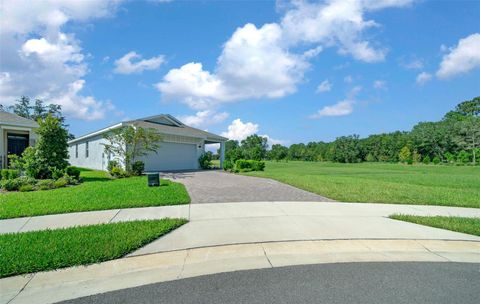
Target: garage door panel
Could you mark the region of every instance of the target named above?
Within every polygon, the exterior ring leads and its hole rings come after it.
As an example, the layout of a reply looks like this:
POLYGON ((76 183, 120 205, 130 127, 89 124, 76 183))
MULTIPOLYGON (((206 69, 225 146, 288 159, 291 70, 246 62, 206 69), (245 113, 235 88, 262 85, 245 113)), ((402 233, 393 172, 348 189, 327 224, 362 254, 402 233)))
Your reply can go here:
POLYGON ((174 143, 162 142, 157 154, 155 153, 151 153, 142 159, 145 163, 145 171, 185 170, 192 169, 198 169, 197 148, 198 147, 194 144, 174 143))

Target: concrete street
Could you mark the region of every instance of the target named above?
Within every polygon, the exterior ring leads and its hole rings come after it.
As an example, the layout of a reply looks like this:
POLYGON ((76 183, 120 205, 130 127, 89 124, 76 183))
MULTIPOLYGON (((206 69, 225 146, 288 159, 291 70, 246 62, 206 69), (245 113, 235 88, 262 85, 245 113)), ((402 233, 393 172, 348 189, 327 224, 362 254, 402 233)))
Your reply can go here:
POLYGON ((438 263, 348 263, 342 264, 311 265, 224 273, 149 285, 106 293, 64 302, 66 304, 149 303, 291 303, 326 303, 405 304, 416 303, 449 304, 453 303, 476 304, 480 298, 480 264, 438 263))
POLYGON ((388 219, 388 215, 395 213, 422 215, 446 215, 472 217, 480 217, 480 209, 431 206, 341 203, 333 202, 246 202, 242 203, 226 203, 202 204, 100 211, 4 220, 0 221, 1 233, 29 231, 113 222, 170 217, 190 218, 190 222, 163 237, 132 253, 128 257, 88 266, 72 267, 66 269, 0 279, 0 303, 50 303, 117 290, 150 284, 225 272, 313 264, 363 262, 443 262, 480 263, 480 237, 388 219))
MULTIPOLYGON (((297 265, 361 262, 439 262, 480 263, 480 242, 431 240, 335 240, 327 241, 274 242, 250 244, 218 246, 166 252, 124 258, 86 266, 72 267, 60 270, 0 279, 0 303, 34 303, 38 304, 55 302, 160 282, 165 282, 211 274, 244 270, 274 268, 297 265)), ((471 267, 479 268, 474 263, 471 267)))

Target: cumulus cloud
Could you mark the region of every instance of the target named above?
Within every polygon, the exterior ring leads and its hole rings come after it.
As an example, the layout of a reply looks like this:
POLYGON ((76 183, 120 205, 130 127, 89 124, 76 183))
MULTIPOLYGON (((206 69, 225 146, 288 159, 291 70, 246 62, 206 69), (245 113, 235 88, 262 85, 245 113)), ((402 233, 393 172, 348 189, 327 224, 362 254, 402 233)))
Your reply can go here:
MULTIPOLYGON (((251 135, 258 134, 259 130, 259 125, 251 122, 242 122, 239 118, 232 121, 228 128, 226 132, 222 132, 221 135, 231 140, 241 141, 251 135)), ((267 142, 270 147, 275 144, 285 144, 286 142, 285 140, 275 139, 266 134, 260 135, 259 136, 267 138, 267 142)))
POLYGON ((327 92, 331 90, 332 86, 332 83, 328 80, 323 80, 318 86, 316 90, 317 93, 327 92))
POLYGON ((425 72, 421 72, 421 73, 417 75, 416 79, 416 83, 419 85, 423 85, 430 81, 432 79, 432 75, 429 73, 425 72))
POLYGON ((226 132, 222 132, 221 135, 232 140, 236 140, 240 141, 248 137, 249 136, 257 133, 259 129, 259 125, 251 122, 249 122, 243 123, 240 118, 233 120, 231 124, 228 127, 228 128, 226 132))
POLYGON ((218 113, 210 110, 206 110, 202 111, 199 111, 194 115, 179 116, 180 120, 187 125, 200 128, 204 128, 210 125, 218 124, 218 123, 222 122, 229 117, 229 113, 223 112, 218 113))
POLYGON ((450 48, 448 54, 444 55, 439 69, 436 73, 436 76, 442 79, 450 78, 457 75, 466 73, 476 68, 480 68, 480 33, 476 33, 459 40, 457 46, 450 48))
POLYGON ((142 56, 133 51, 131 51, 115 61, 115 67, 114 72, 121 74, 127 74, 140 73, 146 70, 154 70, 160 67, 160 66, 165 60, 163 55, 156 56, 149 59, 142 59, 141 60, 142 56))
POLYGON ((62 27, 69 22, 85 22, 94 18, 110 16, 120 1, 113 0, 97 1, 57 1, 53 0, 37 1, 18 1, 5 1, 0 8, 2 17, 0 21, 0 39, 2 43, 0 50, 0 56, 2 60, 0 67, 0 97, 5 104, 11 104, 21 95, 44 99, 48 103, 61 103, 67 116, 89 120, 102 118, 105 112, 112 108, 112 104, 95 100, 94 96, 82 96, 82 90, 86 84, 83 78, 89 70, 85 61, 85 57, 78 41, 73 34, 63 32, 62 27))
POLYGON ((165 100, 177 100, 196 110, 205 110, 226 103, 247 99, 278 98, 294 93, 303 79, 305 71, 309 68, 309 59, 315 57, 326 47, 337 47, 339 53, 352 56, 356 59, 367 62, 376 62, 384 60, 386 53, 386 48, 376 47, 376 43, 364 37, 367 30, 377 27, 377 23, 372 20, 366 20, 364 16, 366 12, 382 9, 388 7, 401 7, 410 4, 410 0, 361 1, 355 0, 333 0, 320 3, 311 3, 304 1, 294 1, 278 23, 271 23, 258 27, 252 24, 247 24, 237 29, 224 45, 213 71, 204 70, 201 63, 190 62, 180 67, 170 70, 156 86, 165 100), (307 51, 296 53, 299 46, 308 47, 307 51))
POLYGON ((347 98, 338 102, 333 105, 326 106, 319 110, 309 117, 312 119, 317 119, 328 116, 343 116, 348 115, 352 113, 354 109, 354 104, 356 103, 356 99, 355 99, 358 94, 363 88, 359 86, 352 88, 347 95, 347 98))
POLYGON ((207 109, 220 104, 248 98, 277 98, 293 93, 296 89, 296 84, 301 80, 303 73, 308 66, 302 56, 291 54, 280 44, 281 30, 277 24, 267 24, 260 28, 252 24, 248 24, 243 27, 237 29, 230 39, 225 43, 222 53, 218 59, 216 72, 212 73, 204 70, 201 63, 188 63, 179 68, 170 70, 156 86, 166 99, 178 100, 195 109, 207 109))

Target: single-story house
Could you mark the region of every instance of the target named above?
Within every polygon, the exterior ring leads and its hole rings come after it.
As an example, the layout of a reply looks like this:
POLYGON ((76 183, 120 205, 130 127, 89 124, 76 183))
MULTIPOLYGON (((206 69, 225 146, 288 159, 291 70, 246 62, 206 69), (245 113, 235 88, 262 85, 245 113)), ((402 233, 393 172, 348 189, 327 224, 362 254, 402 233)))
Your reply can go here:
POLYGON ((161 135, 162 139, 157 153, 151 152, 144 156, 137 159, 145 162, 145 171, 150 172, 200 169, 198 159, 205 151, 205 144, 220 144, 220 166, 223 167, 224 154, 225 150, 224 144, 228 139, 224 137, 188 126, 184 124, 172 116, 167 114, 153 116, 122 122, 76 138, 68 142, 69 146, 69 161, 71 165, 100 170, 107 170, 108 162, 116 157, 112 155, 107 155, 104 151, 104 144, 108 142, 104 137, 107 133, 115 129, 131 125, 147 128, 153 128, 161 135))
POLYGON ((0 168, 7 168, 8 164, 8 160, 7 155, 11 154, 20 155, 29 146, 33 146, 37 138, 34 130, 39 127, 35 121, 19 116, 18 115, 0 110, 0 168))

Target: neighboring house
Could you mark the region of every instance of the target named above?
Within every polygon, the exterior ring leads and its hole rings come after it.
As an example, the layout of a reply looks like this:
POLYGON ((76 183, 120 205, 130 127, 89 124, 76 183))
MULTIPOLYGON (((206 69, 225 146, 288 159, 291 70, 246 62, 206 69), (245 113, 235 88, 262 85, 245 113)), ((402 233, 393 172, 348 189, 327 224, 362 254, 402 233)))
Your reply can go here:
POLYGON ((37 137, 34 131, 39 126, 34 120, 27 119, 12 113, 6 112, 0 110, 0 168, 6 168, 8 164, 8 160, 7 155, 11 154, 20 155, 29 146, 34 146, 37 137))
POLYGON ((126 126, 133 125, 145 128, 152 128, 157 130, 161 134, 162 138, 158 152, 150 152, 147 156, 137 158, 145 163, 145 171, 166 171, 199 169, 199 164, 198 159, 205 151, 205 144, 210 144, 219 143, 221 152, 220 159, 220 166, 223 167, 224 153, 225 151, 224 144, 228 139, 211 133, 187 126, 172 116, 167 114, 153 116, 119 123, 114 125, 79 137, 69 141, 69 161, 72 165, 82 167, 101 170, 106 170, 109 161, 115 158, 113 155, 107 155, 104 151, 104 144, 107 143, 104 137, 109 131, 126 126))

